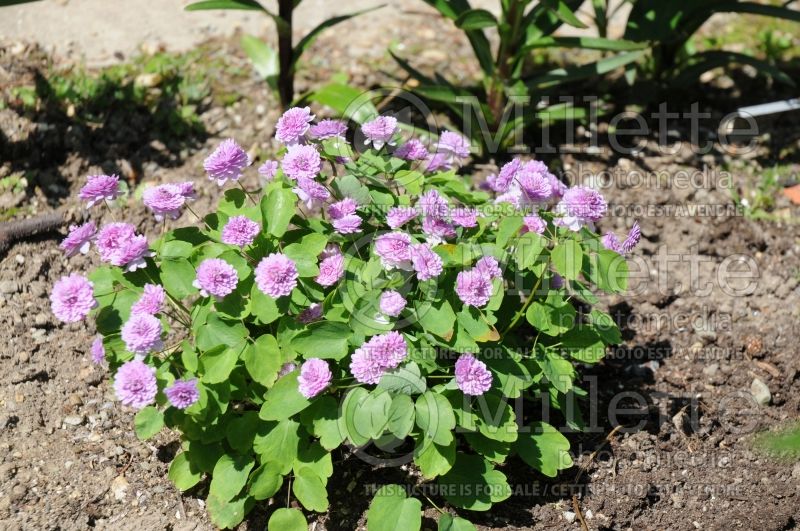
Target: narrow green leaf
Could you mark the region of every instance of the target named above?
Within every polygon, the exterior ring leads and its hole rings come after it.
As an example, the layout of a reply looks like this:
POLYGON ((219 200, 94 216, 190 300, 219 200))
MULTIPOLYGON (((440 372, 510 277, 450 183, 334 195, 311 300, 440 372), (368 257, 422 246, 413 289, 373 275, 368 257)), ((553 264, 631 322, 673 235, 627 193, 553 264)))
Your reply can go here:
POLYGON ((488 27, 494 27, 498 25, 498 21, 492 13, 484 9, 472 9, 461 13, 455 22, 456 26, 464 30, 473 30, 482 29, 488 27))
POLYGON ((227 10, 264 10, 260 4, 254 0, 204 0, 190 4, 185 7, 185 11, 214 10, 218 9, 227 10))
POLYGON ((643 50, 649 47, 651 43, 631 41, 622 39, 613 39, 594 37, 563 37, 545 36, 525 43, 524 50, 530 50, 540 48, 553 47, 591 49, 605 51, 624 51, 643 50))
POLYGON ((241 45, 259 76, 266 80, 269 85, 273 90, 277 90, 277 81, 280 67, 276 50, 263 41, 251 35, 243 35, 241 41, 241 45))
POLYGON ((361 124, 377 116, 378 112, 371 100, 371 94, 347 85, 336 83, 331 83, 316 90, 309 95, 309 99, 318 103, 329 107, 334 110, 337 114, 361 124))

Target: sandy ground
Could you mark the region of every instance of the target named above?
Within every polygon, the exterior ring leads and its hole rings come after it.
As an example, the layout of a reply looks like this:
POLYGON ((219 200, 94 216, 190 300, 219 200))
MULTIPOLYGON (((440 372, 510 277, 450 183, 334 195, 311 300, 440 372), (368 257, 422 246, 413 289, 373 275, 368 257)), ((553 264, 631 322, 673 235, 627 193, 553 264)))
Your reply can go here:
MULTIPOLYGON (((244 11, 221 11, 187 12, 182 9, 191 2, 187 0, 140 0, 120 1, 98 0, 44 0, 31 4, 25 4, 4 8, 0 15, 0 36, 17 40, 37 41, 49 51, 78 58, 83 57, 88 65, 95 66, 111 63, 134 53, 143 45, 150 48, 163 46, 168 49, 178 51, 189 49, 212 36, 229 35, 240 29, 245 32, 263 35, 273 33, 271 22, 264 16, 256 12, 244 11)), ((301 35, 329 17, 348 13, 381 4, 381 0, 304 0, 295 11, 295 33, 301 35)), ((383 8, 377 12, 366 14, 357 27, 374 35, 375 46, 383 50, 388 43, 381 29, 387 20, 396 20, 409 10, 431 11, 424 3, 418 0, 387 0, 383 8)), ((493 7, 497 2, 490 0, 473 0, 474 7, 493 7)), ((269 9, 278 9, 276 0, 262 2, 269 9)))
MULTIPOLYGON (((161 47, 175 51, 187 50, 212 36, 226 36, 238 31, 265 36, 274 36, 273 24, 260 13, 248 11, 220 11, 186 12, 183 7, 195 0, 42 0, 34 3, 11 6, 0 11, 0 38, 37 42, 54 55, 85 61, 88 66, 101 66, 124 59, 144 47, 150 51, 161 47)), ((384 4, 382 9, 363 15, 360 21, 347 21, 340 28, 344 34, 353 36, 382 52, 390 44, 393 34, 385 31, 387 23, 401 20, 411 12, 435 13, 420 0, 304 0, 295 11, 295 39, 328 18, 384 4)), ((500 4, 495 0, 471 0, 471 6, 497 12, 500 4)), ((611 34, 622 34, 620 23, 628 9, 621 9, 612 22, 611 34)), ((594 28, 582 31, 573 28, 562 28, 565 34, 594 33, 594 28)), ((270 10, 277 10, 277 0, 266 0, 261 3, 270 10)), ((584 7, 580 17, 589 22, 589 7, 584 7)))

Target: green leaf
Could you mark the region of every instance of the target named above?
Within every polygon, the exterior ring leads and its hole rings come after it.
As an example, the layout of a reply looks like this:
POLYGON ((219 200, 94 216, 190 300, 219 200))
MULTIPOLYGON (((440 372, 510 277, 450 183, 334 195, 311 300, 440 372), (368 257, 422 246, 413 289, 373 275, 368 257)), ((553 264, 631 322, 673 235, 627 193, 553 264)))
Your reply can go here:
POLYGON ((416 416, 416 423, 423 432, 423 447, 432 444, 449 445, 453 439, 453 433, 456 423, 455 416, 451 405, 443 395, 431 391, 427 391, 417 399, 415 406, 416 416))
POLYGON ((262 6, 254 0, 204 0, 187 5, 184 9, 187 11, 210 10, 220 9, 227 10, 263 10, 262 6))
POLYGON ((241 45, 259 76, 266 80, 268 84, 273 90, 277 90, 277 80, 280 69, 277 52, 265 42, 251 35, 243 35, 241 39, 241 45))
POLYGON ((221 345, 228 347, 232 349, 241 348, 249 334, 247 329, 242 323, 222 319, 213 313, 208 316, 205 326, 200 327, 197 333, 197 347, 201 350, 208 350, 221 345))
POLYGON ((232 348, 227 348, 222 344, 207 351, 200 357, 200 361, 202 374, 201 381, 211 384, 223 382, 227 380, 237 363, 240 351, 232 348))
POLYGON ((279 508, 271 515, 268 524, 268 531, 308 531, 308 524, 302 512, 297 509, 291 508, 279 508))
POLYGON ((358 433, 370 439, 377 439, 382 435, 387 425, 389 411, 392 399, 388 392, 382 389, 376 389, 368 394, 366 398, 362 401, 359 407, 354 411, 353 420, 358 431, 358 433))
POLYGON ((135 420, 135 430, 137 437, 141 440, 146 440, 158 433, 164 425, 164 417, 162 412, 152 406, 147 406, 136 413, 135 420))
POLYGON ((405 490, 401 485, 391 484, 382 487, 377 491, 370 505, 367 515, 367 531, 393 531, 397 530, 410 531, 418 531, 421 527, 421 502, 414 498, 407 498, 405 490))
POLYGON ((569 453, 570 443, 558 430, 549 424, 542 422, 535 422, 531 424, 529 433, 521 434, 516 443, 516 449, 522 459, 532 467, 549 477, 555 477, 559 470, 571 468, 573 462, 569 453))
POLYGON ((553 387, 564 394, 572 389, 575 376, 575 370, 572 364, 556 353, 548 351, 543 359, 537 361, 541 368, 544 375, 553 387))
POLYGON ((472 9, 461 13, 455 22, 456 26, 465 30, 474 30, 497 26, 498 22, 494 15, 490 12, 484 9, 472 9))
POLYGON ((261 200, 261 210, 265 228, 271 235, 279 238, 284 235, 296 211, 296 205, 297 197, 291 190, 284 188, 274 188, 261 200))
POLYGON ((500 220, 497 233, 496 242, 497 246, 501 248, 505 248, 512 237, 518 234, 523 224, 523 218, 520 216, 506 216, 500 220))
POLYGON ((314 436, 319 437, 320 445, 327 450, 330 451, 340 446, 343 441, 345 436, 339 426, 339 409, 337 401, 331 396, 327 395, 318 398, 313 401, 311 405, 300 413, 300 417, 303 424, 314 436))
POLYGON ((606 345, 600 337, 591 326, 579 324, 560 337, 563 351, 575 360, 585 363, 595 364, 605 356, 606 345))
POLYGON ((254 438, 259 428, 260 423, 257 412, 253 411, 244 411, 241 415, 236 417, 227 424, 226 429, 226 438, 230 447, 242 454, 248 453, 251 450, 254 438))
POLYGON ((175 260, 183 258, 189 258, 196 247, 190 242, 179 240, 171 240, 169 241, 165 241, 158 249, 158 256, 162 259, 171 260, 175 260))
POLYGON ((478 343, 499 341, 500 337, 498 331, 491 325, 487 322, 485 318, 477 308, 473 307, 465 306, 457 315, 458 322, 465 332, 478 343))
POLYGON ((584 267, 584 272, 591 282, 593 282, 600 289, 609 293, 622 293, 627 289, 628 269, 627 262, 623 256, 613 251, 607 250, 601 250, 597 254, 589 256, 588 263, 588 269, 584 267))
POLYGON ((348 324, 329 321, 323 321, 310 324, 307 329, 293 338, 291 344, 292 348, 307 358, 316 358, 340 360, 348 354, 348 344, 351 334, 348 324))
POLYGON ((531 386, 533 382, 530 372, 510 350, 504 350, 504 356, 489 356, 484 361, 497 380, 496 388, 501 391, 503 395, 513 399, 517 398, 521 395, 523 390, 531 386))
POLYGON ((198 292, 197 288, 192 285, 196 277, 196 272, 193 266, 187 259, 169 260, 164 259, 160 265, 160 270, 161 284, 170 295, 177 299, 183 299, 198 292))
POLYGON ((511 489, 503 473, 494 469, 491 463, 479 456, 466 454, 458 454, 454 465, 448 473, 438 479, 438 483, 443 486, 443 495, 452 504, 460 508, 477 511, 485 511, 491 508, 492 504, 505 500, 511 495, 511 489))
POLYGON ((236 456, 225 454, 217 461, 212 474, 212 478, 209 489, 209 496, 214 496, 223 501, 230 501, 239 494, 247 482, 247 478, 255 463, 254 459, 250 455, 236 456))
POLYGON ((345 397, 341 407, 341 412, 339 420, 339 430, 352 444, 359 447, 365 445, 370 439, 369 433, 371 426, 361 427, 356 421, 356 415, 358 410, 368 398, 368 391, 362 387, 356 387, 349 392, 345 397))
POLYGON ((294 460, 297 456, 300 442, 300 424, 293 420, 284 420, 277 423, 271 423, 266 427, 260 429, 253 442, 254 451, 261 456, 261 461, 270 461, 276 463, 280 470, 280 474, 286 474, 291 470, 294 460))
POLYGON ((394 323, 387 319, 380 311, 379 303, 380 291, 375 290, 367 293, 357 301, 350 317, 349 326, 355 334, 362 334, 365 336, 370 336, 390 331, 394 328, 394 323))
POLYGON ((294 482, 292 484, 292 490, 294 494, 300 502, 306 509, 318 512, 326 512, 329 504, 326 489, 318 475, 308 468, 302 468, 295 476, 294 482))
POLYGON ((243 520, 245 515, 252 507, 253 499, 246 496, 242 496, 231 500, 224 500, 217 496, 209 495, 206 501, 206 506, 213 524, 222 529, 231 529, 237 526, 243 520))
POLYGON ((593 309, 590 314, 590 319, 597 333, 607 345, 616 345, 622 342, 622 338, 620 330, 616 323, 610 315, 597 309, 593 309))
POLYGON ((416 447, 414 453, 414 461, 420 469, 425 479, 432 479, 447 473, 452 467, 456 459, 456 451, 455 438, 448 445, 430 444, 421 444, 416 447))
POLYGON ((576 318, 576 313, 574 307, 569 303, 563 300, 557 292, 552 292, 544 302, 536 301, 530 304, 526 312, 526 317, 529 323, 537 329, 550 336, 557 336, 565 332, 574 326, 576 318))
POLYGON ((373 7, 347 14, 332 17, 324 21, 315 27, 306 34, 295 47, 292 53, 293 58, 292 63, 292 68, 294 68, 301 55, 304 53, 322 31, 335 25, 357 16, 383 7, 383 5, 379 5, 373 7))
POLYGON ((289 297, 282 297, 277 300, 266 294, 261 291, 254 281, 250 294, 250 307, 251 314, 257 318, 263 324, 268 324, 273 322, 285 314, 288 308, 289 301, 289 297))
POLYGON ((170 465, 168 475, 170 479, 180 491, 185 491, 196 485, 202 479, 202 471, 195 469, 189 461, 187 452, 183 451, 175 457, 170 465))
POLYGON ((561 0, 542 0, 542 3, 546 6, 551 9, 558 19, 567 24, 576 28, 583 29, 589 28, 588 26, 579 20, 567 4, 561 0))
POLYGON ((538 234, 532 232, 528 232, 521 236, 516 242, 515 259, 518 269, 522 270, 529 269, 535 264, 542 251, 546 248, 547 244, 546 240, 538 234))
POLYGON ((0 7, 4 7, 14 5, 22 4, 26 3, 30 3, 34 1, 40 1, 38 0, 0 0, 0 7))
POLYGON ((796 86, 794 80, 784 72, 772 64, 768 62, 746 54, 719 50, 709 50, 693 55, 689 61, 689 65, 681 69, 679 73, 670 79, 670 85, 677 88, 685 88, 698 81, 703 73, 718 67, 726 67, 731 64, 745 64, 754 67, 757 73, 769 76, 791 87, 796 86))
POLYGON ((307 447, 301 449, 293 465, 293 469, 295 473, 299 472, 302 468, 307 468, 314 472, 320 479, 324 485, 333 473, 333 465, 331 453, 323 448, 318 442, 313 442, 307 447))
POLYGON ((544 74, 531 78, 525 80, 524 82, 530 91, 535 93, 543 88, 554 86, 570 81, 599 76, 605 74, 622 67, 637 60, 643 56, 646 51, 643 50, 629 52, 623 53, 602 59, 593 63, 563 68, 554 69, 544 74))
POLYGON ((335 111, 339 115, 352 120, 357 123, 361 124, 377 116, 378 112, 371 100, 371 95, 367 92, 348 85, 337 83, 331 83, 316 90, 309 95, 309 99, 318 103, 329 107, 335 111))
POLYGON ((268 388, 273 385, 282 366, 282 361, 279 347, 276 338, 268 333, 259 337, 254 343, 247 346, 242 357, 248 372, 255 381, 268 388))
POLYGON ((424 393, 426 389, 426 381, 422 376, 418 365, 412 361, 398 367, 384 374, 378 384, 378 388, 385 389, 393 393, 401 393, 407 395, 414 395, 424 393))
POLYGON ((551 252, 551 260, 556 271, 562 276, 567 279, 572 280, 577 278, 581 269, 583 258, 583 253, 579 244, 575 240, 569 239, 558 244, 551 252))
POLYGON ((517 428, 516 417, 513 409, 506 399, 495 392, 489 392, 473 400, 467 400, 465 396, 459 404, 454 404, 454 410, 460 426, 468 430, 477 431, 489 439, 504 442, 511 442, 517 439, 517 428))
POLYGON ((414 403, 408 395, 402 394, 393 397, 388 413, 387 430, 396 437, 401 440, 406 438, 413 428, 415 416, 415 410, 414 403))
POLYGON ((513 442, 501 441, 488 438, 477 432, 466 432, 464 436, 469 445, 478 453, 491 461, 497 463, 504 463, 507 457, 511 454, 511 450, 513 442))
POLYGON ((476 529, 474 525, 467 520, 460 517, 455 517, 447 513, 445 513, 440 516, 437 527, 438 531, 475 531, 476 529))
POLYGON ((353 175, 345 175, 334 180, 333 185, 341 197, 349 197, 357 201, 361 205, 367 205, 371 200, 369 193, 369 188, 363 185, 359 179, 353 175))
POLYGON ((438 303, 433 303, 426 301, 416 301, 414 304, 416 316, 420 325, 423 329, 448 341, 453 337, 456 316, 449 302, 445 301, 438 303))
POLYGON ((394 180, 404 188, 408 194, 415 196, 421 194, 425 182, 425 178, 424 174, 418 171, 410 170, 399 170, 394 176, 394 180))
POLYGON ((266 393, 264 402, 259 413, 260 418, 266 420, 285 420, 309 406, 310 401, 299 392, 297 379, 299 375, 299 371, 293 371, 279 379, 271 389, 266 393))
POLYGON ((525 50, 530 50, 540 48, 555 47, 589 49, 605 51, 623 51, 642 50, 647 49, 651 44, 647 42, 639 42, 621 39, 613 39, 594 37, 578 37, 546 36, 526 42, 523 48, 525 50))

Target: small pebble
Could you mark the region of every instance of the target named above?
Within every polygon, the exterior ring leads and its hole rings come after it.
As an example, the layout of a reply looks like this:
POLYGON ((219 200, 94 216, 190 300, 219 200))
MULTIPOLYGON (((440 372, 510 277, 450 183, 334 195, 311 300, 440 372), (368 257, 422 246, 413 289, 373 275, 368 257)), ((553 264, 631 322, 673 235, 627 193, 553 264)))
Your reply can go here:
POLYGON ((768 387, 762 380, 755 378, 751 384, 750 391, 754 398, 756 402, 760 405, 765 406, 770 404, 772 398, 771 393, 768 387))
POLYGON ((70 415, 63 418, 63 424, 70 426, 77 426, 82 425, 86 418, 82 415, 70 415))

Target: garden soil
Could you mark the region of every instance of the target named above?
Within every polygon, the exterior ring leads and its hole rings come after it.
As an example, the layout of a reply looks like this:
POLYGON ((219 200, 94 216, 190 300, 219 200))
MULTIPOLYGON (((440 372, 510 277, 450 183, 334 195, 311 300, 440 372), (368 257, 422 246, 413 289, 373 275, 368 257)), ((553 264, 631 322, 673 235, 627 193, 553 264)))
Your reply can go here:
MULTIPOLYGON (((753 221, 732 208, 731 194, 716 176, 690 187, 664 178, 654 182, 615 181, 603 190, 616 214, 638 204, 649 208, 636 214, 644 236, 632 263, 638 267, 628 295, 604 298, 601 302, 622 325, 625 342, 596 366, 582 369, 590 399, 583 413, 597 412, 593 432, 570 434, 577 465, 553 480, 512 462, 500 467, 518 494, 486 513, 462 513, 482 529, 580 529, 582 518, 589 529, 751 530, 775 531, 795 528, 800 520, 800 464, 771 457, 758 450, 755 434, 798 420, 800 349, 797 333, 800 314, 800 244, 796 225, 783 220, 753 221), (672 210, 689 205, 720 205, 713 216, 672 210), (722 271, 738 272, 740 279, 720 283, 722 271), (614 421, 631 428, 613 430, 614 421)), ((61 325, 49 311, 48 290, 59 276, 96 266, 96 257, 65 259, 58 247, 59 235, 53 234, 14 243, 0 259, 0 529, 212 530, 203 505, 203 487, 182 495, 167 479, 167 466, 179 449, 178 435, 165 431, 145 443, 134 437, 132 412, 116 403, 104 368, 92 365, 88 351, 94 332, 83 324, 61 325)), ((210 136, 175 145, 148 138, 138 122, 116 117, 98 134, 96 124, 69 124, 43 112, 31 114, 10 108, 0 110, 0 178, 14 171, 27 171, 29 186, 20 193, 4 192, 2 205, 40 213, 60 207, 77 219, 82 208, 73 197, 88 173, 117 171, 128 181, 166 182, 192 179, 201 185, 197 209, 207 211, 218 192, 203 176, 201 162, 221 137, 235 135, 252 153, 274 152, 270 138, 277 113, 254 81, 239 88, 249 96, 227 108, 206 108, 201 117, 210 136)), ((663 154, 652 141, 635 155, 619 158, 602 145, 595 155, 563 155, 557 158, 561 173, 620 174, 657 170, 668 176, 745 160, 744 169, 730 170, 735 181, 746 179, 772 148, 767 144, 745 157, 722 154, 697 155, 688 141, 675 154, 663 154)), ((369 498, 364 489, 387 482, 409 481, 408 469, 373 469, 344 450, 333 457, 346 463, 330 485, 331 512, 309 517, 314 529, 347 530, 364 527, 369 498)), ((29 47, 11 58, 7 47, 0 55, 0 65, 18 80, 41 64, 29 47)), ((287 503, 286 488, 256 508, 240 529, 264 529, 270 511, 287 503)), ((159 228, 134 200, 121 215, 151 235, 159 228)), ((797 164, 797 114, 772 127, 793 142, 797 164)), ((634 218, 619 213, 602 221, 601 228, 623 234, 634 218)), ((778 201, 778 211, 796 221, 799 207, 778 201)), ((427 510, 424 527, 435 530, 436 510, 427 510)))

